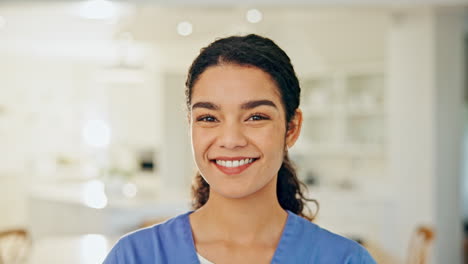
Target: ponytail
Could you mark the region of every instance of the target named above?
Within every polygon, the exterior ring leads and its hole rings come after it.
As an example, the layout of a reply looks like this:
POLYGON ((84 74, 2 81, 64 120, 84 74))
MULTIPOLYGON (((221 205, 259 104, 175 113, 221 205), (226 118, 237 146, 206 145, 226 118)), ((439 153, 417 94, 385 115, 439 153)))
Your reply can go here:
POLYGON ((192 209, 195 210, 200 208, 201 207, 208 201, 209 197, 210 187, 209 185, 201 175, 198 171, 197 172, 194 179, 193 180, 191 189, 192 193, 192 209))
POLYGON ((314 199, 307 198, 304 193, 307 189, 307 185, 300 181, 297 176, 296 170, 293 164, 286 153, 282 164, 280 169, 278 173, 277 186, 277 194, 278 200, 280 204, 283 209, 288 210, 310 221, 313 221, 318 212, 319 208, 319 203, 314 199), (311 202, 315 204, 316 209, 315 213, 312 213, 311 209, 308 207, 307 202, 311 202), (304 209, 307 209, 307 212, 304 212, 304 209))

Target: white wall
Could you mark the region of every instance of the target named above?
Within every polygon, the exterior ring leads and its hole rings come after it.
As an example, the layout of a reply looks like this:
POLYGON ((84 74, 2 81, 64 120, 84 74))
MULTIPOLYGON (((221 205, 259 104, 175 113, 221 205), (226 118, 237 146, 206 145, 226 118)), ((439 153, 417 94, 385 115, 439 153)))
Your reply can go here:
POLYGON ((161 170, 160 172, 162 188, 159 190, 167 200, 187 200, 190 195, 190 184, 195 172, 195 165, 192 157, 190 137, 185 101, 184 85, 185 81, 185 75, 177 73, 165 73, 163 76, 163 90, 162 95, 164 99, 160 108, 163 115, 160 123, 162 135, 164 140, 161 145, 161 170))
POLYGON ((468 105, 465 105, 464 114, 464 120, 463 122, 464 126, 463 147, 463 151, 462 155, 463 159, 462 173, 463 173, 462 185, 462 189, 463 205, 462 203, 463 209, 463 219, 466 221, 468 218, 468 161, 467 163, 468 155, 468 105))
POLYGON ((468 14, 467 10, 456 8, 441 8, 434 11, 435 20, 434 24, 435 40, 435 80, 436 104, 437 109, 435 117, 436 123, 434 129, 436 133, 436 150, 437 156, 435 172, 435 224, 438 235, 435 244, 435 262, 440 263, 462 263, 462 243, 464 236, 462 232, 461 192, 462 174, 462 147, 463 123, 463 112, 466 69, 464 52, 466 31, 465 25, 468 14))
POLYGON ((461 172, 460 153, 462 124, 463 84, 463 12, 455 8, 424 8, 395 12, 388 42, 388 67, 389 87, 388 91, 390 147, 389 151, 390 173, 394 180, 394 193, 399 206, 394 228, 398 238, 390 249, 402 257, 407 253, 407 248, 410 237, 417 225, 428 224, 434 228, 437 234, 433 263, 461 263, 461 212, 459 188, 461 172))

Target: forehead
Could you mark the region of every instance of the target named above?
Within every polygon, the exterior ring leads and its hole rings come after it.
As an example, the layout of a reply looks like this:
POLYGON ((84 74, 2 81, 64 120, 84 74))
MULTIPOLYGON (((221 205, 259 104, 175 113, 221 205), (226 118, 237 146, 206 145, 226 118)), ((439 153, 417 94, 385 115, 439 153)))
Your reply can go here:
POLYGON ((228 64, 209 67, 204 71, 194 85, 192 95, 192 104, 199 100, 205 100, 215 102, 220 104, 227 103, 225 104, 233 103, 233 104, 245 102, 246 100, 261 99, 268 99, 277 102, 279 105, 281 101, 280 93, 276 84, 269 74, 258 68, 251 66, 241 66, 228 64))

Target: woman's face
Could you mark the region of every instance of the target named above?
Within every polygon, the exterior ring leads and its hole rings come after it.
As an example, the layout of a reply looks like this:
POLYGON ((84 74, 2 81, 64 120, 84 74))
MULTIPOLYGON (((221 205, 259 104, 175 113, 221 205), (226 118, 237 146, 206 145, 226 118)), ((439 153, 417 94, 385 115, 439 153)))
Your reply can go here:
POLYGON ((282 163, 286 144, 291 146, 299 135, 301 116, 299 111, 299 123, 294 130, 297 132, 286 134, 285 113, 277 86, 268 74, 255 67, 240 66, 228 64, 210 67, 202 73, 192 89, 190 125, 192 145, 195 161, 201 174, 210 185, 211 191, 229 198, 240 198, 249 196, 269 186, 276 192, 276 177, 282 163))

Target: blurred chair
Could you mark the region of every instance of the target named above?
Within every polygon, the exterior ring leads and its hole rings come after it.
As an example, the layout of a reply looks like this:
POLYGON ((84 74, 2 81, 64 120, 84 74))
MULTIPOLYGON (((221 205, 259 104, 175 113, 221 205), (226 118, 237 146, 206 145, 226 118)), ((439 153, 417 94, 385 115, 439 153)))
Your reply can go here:
POLYGON ((11 229, 13 230, 0 231, 0 264, 11 264, 22 263, 29 252, 31 244, 31 240, 29 235, 27 231, 23 229, 11 229))
POLYGON ((419 226, 415 231, 412 236, 410 242, 408 250, 407 260, 406 264, 424 264, 428 263, 428 258, 430 251, 431 245, 435 237, 435 233, 432 228, 425 226, 419 226))

